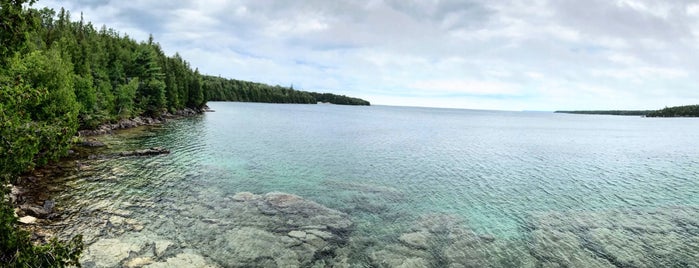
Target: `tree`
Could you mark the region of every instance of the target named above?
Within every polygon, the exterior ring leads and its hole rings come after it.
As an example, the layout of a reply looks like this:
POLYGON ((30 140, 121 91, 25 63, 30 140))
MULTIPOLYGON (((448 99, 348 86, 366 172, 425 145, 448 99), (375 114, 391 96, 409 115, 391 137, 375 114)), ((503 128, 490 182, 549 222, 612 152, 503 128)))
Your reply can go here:
POLYGON ((23 4, 27 4, 32 5, 36 0, 2 0, 0 3, 0 66, 5 65, 1 62, 7 59, 17 52, 25 51, 29 45, 27 41, 32 30, 39 26, 39 21, 32 11, 23 8, 23 4))

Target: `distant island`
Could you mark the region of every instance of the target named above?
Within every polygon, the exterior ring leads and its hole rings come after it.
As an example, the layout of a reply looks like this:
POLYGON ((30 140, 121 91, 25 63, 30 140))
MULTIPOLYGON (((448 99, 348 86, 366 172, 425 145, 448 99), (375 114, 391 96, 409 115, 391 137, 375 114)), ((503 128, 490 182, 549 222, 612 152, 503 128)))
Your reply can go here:
POLYGON ((584 114, 595 115, 609 115, 632 116, 659 117, 699 117, 699 105, 687 105, 683 106, 667 107, 660 110, 589 110, 567 111, 555 111, 555 113, 584 114))
POLYGON ((651 110, 581 110, 577 111, 555 111, 555 113, 581 114, 596 115, 610 115, 633 116, 646 116, 655 111, 651 110))
POLYGON ((369 106, 370 102, 362 99, 328 93, 321 93, 296 90, 292 86, 288 87, 277 86, 273 86, 261 83, 233 79, 229 79, 206 75, 202 75, 203 84, 202 86, 207 95, 207 100, 214 101, 258 102, 267 103, 289 103, 306 104, 327 103, 343 105, 360 105, 369 106))

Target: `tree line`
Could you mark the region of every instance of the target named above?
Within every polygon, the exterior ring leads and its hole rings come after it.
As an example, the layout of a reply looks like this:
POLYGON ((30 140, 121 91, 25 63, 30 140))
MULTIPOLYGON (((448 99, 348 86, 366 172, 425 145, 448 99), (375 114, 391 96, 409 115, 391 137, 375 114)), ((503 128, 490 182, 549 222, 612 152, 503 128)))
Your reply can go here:
POLYGON ((0 111, 2 142, 0 146, 0 176, 8 176, 45 163, 64 154, 71 138, 79 128, 93 128, 99 124, 140 115, 157 116, 187 107, 197 109, 205 106, 201 75, 177 54, 171 57, 166 56, 158 43, 154 42, 152 36, 148 41, 139 42, 104 26, 98 29, 81 18, 72 22, 70 12, 62 9, 57 13, 51 9, 45 8, 40 10, 24 8, 22 3, 35 1, 17 0, 3 0, 0 12, 0 40, 2 44, 0 52, 0 111))
POLYGON ((219 77, 203 75, 203 88, 207 95, 207 99, 211 101, 261 102, 266 103, 286 103, 309 104, 314 104, 321 102, 344 105, 371 105, 368 101, 357 98, 350 97, 328 93, 320 93, 295 90, 293 86, 287 87, 283 87, 278 85, 274 86, 261 83, 232 79, 227 79, 219 77))
POLYGON ((667 107, 660 110, 654 111, 646 115, 648 117, 699 117, 699 105, 688 105, 684 106, 667 107))
POLYGON ((683 106, 668 107, 658 110, 591 110, 569 111, 555 111, 555 113, 585 114, 610 115, 635 116, 656 117, 699 117, 699 105, 687 105, 683 106))
POLYGON ((311 93, 282 87, 202 75, 178 54, 167 56, 152 36, 146 41, 137 41, 106 26, 96 27, 81 16, 75 20, 69 11, 30 8, 37 0, 0 0, 0 263, 8 267, 61 267, 67 265, 79 265, 78 258, 83 246, 80 236, 66 242, 52 241, 46 245, 33 245, 28 233, 18 228, 12 204, 8 203, 6 184, 22 173, 66 155, 72 139, 78 129, 91 129, 101 124, 142 115, 156 117, 186 108, 202 110, 208 100, 286 103, 316 103, 320 101, 340 104, 369 105, 366 101, 339 95, 311 93))

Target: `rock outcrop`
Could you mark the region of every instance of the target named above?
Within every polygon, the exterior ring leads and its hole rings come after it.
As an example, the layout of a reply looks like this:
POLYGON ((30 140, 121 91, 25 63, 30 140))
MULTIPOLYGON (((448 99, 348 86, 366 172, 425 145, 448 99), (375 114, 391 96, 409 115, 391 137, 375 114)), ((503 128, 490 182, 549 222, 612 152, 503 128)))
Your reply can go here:
POLYGON ((183 117, 188 117, 203 113, 203 112, 207 111, 208 107, 204 107, 203 109, 199 110, 188 108, 176 111, 172 114, 168 112, 164 112, 157 118, 145 116, 140 116, 129 119, 123 119, 115 123, 103 124, 92 130, 82 130, 78 131, 78 136, 92 136, 110 134, 115 130, 132 128, 142 126, 161 124, 167 120, 183 117))

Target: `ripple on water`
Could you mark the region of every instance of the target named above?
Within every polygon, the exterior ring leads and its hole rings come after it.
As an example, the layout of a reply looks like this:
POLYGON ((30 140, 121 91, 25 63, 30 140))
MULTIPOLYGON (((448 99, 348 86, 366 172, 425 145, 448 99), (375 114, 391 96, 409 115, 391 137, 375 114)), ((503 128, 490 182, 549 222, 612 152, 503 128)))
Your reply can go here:
POLYGON ((57 192, 59 205, 65 203, 66 218, 55 226, 65 236, 82 232, 93 251, 86 251, 86 260, 94 262, 106 245, 117 245, 115 255, 136 252, 122 261, 167 263, 235 266, 224 257, 231 254, 243 260, 257 259, 268 264, 351 263, 359 266, 504 267, 581 266, 616 267, 699 267, 699 222, 698 139, 666 138, 676 133, 696 131, 685 125, 664 125, 662 130, 644 123, 641 118, 559 117, 550 115, 376 107, 355 109, 344 107, 271 106, 233 103, 203 117, 174 121, 158 129, 138 130, 104 138, 109 151, 123 151, 163 145, 172 153, 153 157, 129 157, 81 161, 88 168, 58 179, 71 193, 57 192), (259 195, 279 191, 299 195, 347 216, 354 227, 327 251, 308 254, 320 245, 306 229, 275 229, 272 225, 289 226, 270 210, 240 204, 232 197, 245 190, 259 195), (296 109, 321 109, 313 113, 303 112, 304 120, 298 120, 296 109), (245 252, 235 249, 246 243, 250 245, 245 252))

